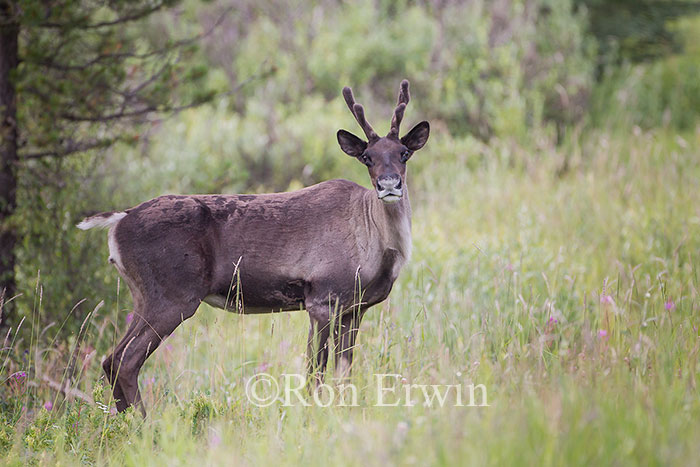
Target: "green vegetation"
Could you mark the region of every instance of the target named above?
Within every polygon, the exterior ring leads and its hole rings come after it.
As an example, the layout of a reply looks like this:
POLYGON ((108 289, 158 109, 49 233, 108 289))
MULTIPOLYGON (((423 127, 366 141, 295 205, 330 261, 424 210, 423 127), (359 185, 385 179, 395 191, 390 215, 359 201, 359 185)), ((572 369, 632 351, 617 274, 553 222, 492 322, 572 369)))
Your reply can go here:
MULTIPOLYGON (((187 110, 171 119, 141 127, 140 143, 45 163, 58 174, 72 173, 58 191, 27 182, 21 190, 18 223, 25 233, 16 268, 21 297, 8 340, 0 349, 0 462, 8 464, 199 464, 496 465, 694 464, 700 453, 699 332, 700 154, 697 18, 688 17, 666 25, 686 40, 685 52, 651 62, 610 66, 595 82, 596 42, 588 32, 586 11, 565 2, 536 2, 540 9, 516 2, 476 3, 440 7, 404 3, 286 5, 265 2, 241 6, 223 25, 228 33, 204 38, 196 59, 208 62, 207 87, 225 91, 269 68, 275 73, 252 81, 213 105, 187 110), (131 300, 108 264, 105 234, 71 229, 85 211, 125 207, 164 192, 257 192, 293 189, 335 176, 367 184, 365 169, 336 148, 336 129, 357 130, 339 95, 342 85, 351 84, 375 128, 385 131, 400 77, 413 81, 405 128, 425 117, 432 122, 431 141, 409 162, 414 253, 387 301, 369 311, 362 324, 351 382, 359 389, 358 407, 255 406, 246 396, 245 385, 255 373, 303 373, 308 318, 303 312, 266 316, 237 316, 204 306, 177 330, 147 362, 139 380, 150 416, 110 413, 110 392, 102 378, 100 361, 123 332, 131 300), (489 407, 375 407, 377 373, 396 373, 412 384, 484 384, 489 407)), ((183 3, 180 16, 193 24, 218 15, 220 4, 183 3)))

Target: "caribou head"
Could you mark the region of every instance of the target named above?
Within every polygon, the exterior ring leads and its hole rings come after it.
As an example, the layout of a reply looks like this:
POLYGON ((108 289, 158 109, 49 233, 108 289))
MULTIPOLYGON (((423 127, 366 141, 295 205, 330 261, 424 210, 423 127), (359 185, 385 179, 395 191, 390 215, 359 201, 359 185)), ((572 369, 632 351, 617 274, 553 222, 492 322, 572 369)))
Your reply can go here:
POLYGON ((343 88, 343 96, 350 110, 367 137, 367 142, 342 128, 337 133, 337 138, 341 148, 345 153, 357 159, 367 166, 372 183, 379 199, 388 204, 395 203, 402 199, 406 182, 406 163, 414 152, 422 148, 428 140, 430 128, 428 121, 423 121, 414 126, 404 137, 399 137, 400 126, 405 110, 410 98, 408 80, 403 80, 400 85, 398 100, 391 122, 390 132, 385 137, 379 137, 365 118, 363 106, 355 101, 351 88, 347 87, 343 88))

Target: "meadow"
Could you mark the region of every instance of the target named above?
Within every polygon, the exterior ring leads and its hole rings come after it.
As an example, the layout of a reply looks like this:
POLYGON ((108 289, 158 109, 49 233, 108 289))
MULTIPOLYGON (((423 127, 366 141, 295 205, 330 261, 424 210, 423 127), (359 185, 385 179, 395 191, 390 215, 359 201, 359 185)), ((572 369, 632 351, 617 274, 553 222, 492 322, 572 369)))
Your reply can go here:
MULTIPOLYGON (((303 312, 245 317, 204 306, 170 336, 144 367, 140 383, 149 414, 144 420, 138 412, 110 413, 110 396, 101 375, 100 356, 89 348, 95 341, 117 339, 127 306, 97 309, 85 322, 86 333, 78 357, 77 387, 95 402, 66 401, 47 388, 22 379, 16 383, 16 411, 4 411, 0 440, 3 463, 148 465, 201 463, 310 465, 541 464, 693 464, 700 453, 700 404, 697 387, 699 338, 697 257, 699 249, 698 133, 633 129, 629 134, 598 131, 574 138, 559 147, 544 145, 535 153, 508 142, 455 144, 437 133, 416 162, 418 175, 410 179, 413 219, 414 254, 387 301, 368 312, 362 324, 352 380, 359 390, 358 407, 281 406, 258 407, 246 397, 245 384, 256 373, 303 373, 307 318, 303 312), (483 384, 488 390, 488 407, 416 406, 375 407, 377 373, 398 374, 410 384, 483 384), (28 399, 46 400, 46 407, 22 408, 28 399)), ((34 346, 24 359, 35 359, 39 374, 65 362, 72 349, 34 346)), ((40 288, 35 299, 35 314, 42 313, 40 288)), ((14 351, 11 342, 0 356, 14 351)))

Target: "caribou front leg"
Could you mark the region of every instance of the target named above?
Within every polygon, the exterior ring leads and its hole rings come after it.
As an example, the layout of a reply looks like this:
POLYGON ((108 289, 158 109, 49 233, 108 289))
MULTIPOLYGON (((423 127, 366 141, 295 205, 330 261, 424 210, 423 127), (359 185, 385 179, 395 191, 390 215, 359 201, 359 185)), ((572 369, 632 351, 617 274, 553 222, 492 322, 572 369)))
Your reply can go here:
POLYGON ((323 383, 323 374, 327 365, 329 352, 328 345, 328 341, 331 329, 329 306, 321 306, 307 305, 307 309, 310 319, 310 327, 307 348, 308 370, 309 379, 313 379, 316 385, 323 383))
POLYGON ((353 352, 356 340, 364 310, 361 312, 350 312, 342 316, 335 325, 333 334, 334 340, 335 353, 336 377, 340 379, 346 379, 350 376, 353 359, 353 352))

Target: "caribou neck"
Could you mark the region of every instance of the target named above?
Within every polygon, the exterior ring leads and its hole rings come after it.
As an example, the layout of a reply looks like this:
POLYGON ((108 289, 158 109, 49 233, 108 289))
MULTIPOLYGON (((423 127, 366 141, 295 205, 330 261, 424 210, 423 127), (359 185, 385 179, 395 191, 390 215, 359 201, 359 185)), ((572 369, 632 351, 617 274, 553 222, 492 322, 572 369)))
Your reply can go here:
POLYGON ((406 261, 410 258, 412 245, 411 236, 411 208, 407 186, 404 186, 404 193, 402 197, 398 202, 391 204, 383 203, 377 196, 375 190, 368 191, 366 195, 367 212, 373 226, 377 229, 383 249, 390 248, 397 250, 402 258, 402 263, 406 261))

